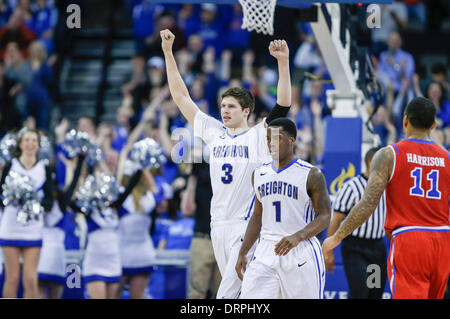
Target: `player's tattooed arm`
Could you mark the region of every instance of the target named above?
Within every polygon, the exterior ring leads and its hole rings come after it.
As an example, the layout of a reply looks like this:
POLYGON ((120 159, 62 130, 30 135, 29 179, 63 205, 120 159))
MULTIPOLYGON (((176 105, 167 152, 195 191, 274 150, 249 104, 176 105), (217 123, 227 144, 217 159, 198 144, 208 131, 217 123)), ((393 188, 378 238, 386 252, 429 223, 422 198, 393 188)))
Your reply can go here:
POLYGON ((312 237, 318 234, 328 227, 330 222, 331 214, 331 203, 328 192, 325 178, 323 174, 319 169, 314 167, 311 170, 308 176, 307 185, 307 192, 311 199, 312 204, 315 214, 318 216, 302 230, 304 238, 305 239, 312 237))
POLYGON ((328 193, 325 179, 322 172, 317 168, 312 168, 308 176, 307 185, 307 190, 308 194, 311 199, 313 207, 317 217, 305 227, 292 235, 284 237, 275 245, 275 255, 285 256, 291 249, 297 246, 299 242, 306 240, 322 232, 330 224, 331 208, 331 204, 328 193))
POLYGON ((394 155, 390 147, 384 147, 375 154, 370 165, 370 176, 363 197, 359 203, 355 205, 339 228, 336 233, 337 238, 342 239, 347 236, 366 221, 374 211, 378 205, 381 197, 389 181, 393 167, 394 159, 394 155))

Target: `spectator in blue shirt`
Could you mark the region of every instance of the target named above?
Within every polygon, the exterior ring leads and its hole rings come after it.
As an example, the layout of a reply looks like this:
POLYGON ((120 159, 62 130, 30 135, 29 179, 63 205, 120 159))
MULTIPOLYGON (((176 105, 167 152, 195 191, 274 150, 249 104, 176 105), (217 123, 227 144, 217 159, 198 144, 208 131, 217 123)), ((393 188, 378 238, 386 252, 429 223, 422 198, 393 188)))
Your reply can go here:
POLYGON ((176 205, 177 201, 176 196, 174 199, 174 193, 171 185, 167 183, 163 176, 159 175, 154 176, 157 192, 156 190, 155 199, 157 203, 157 206, 153 214, 154 222, 152 222, 152 228, 151 233, 153 242, 155 247, 158 247, 161 239, 166 230, 173 222, 181 217, 181 214, 179 214, 179 210, 176 205))
POLYGON ((52 69, 46 61, 47 55, 45 48, 41 42, 35 41, 30 46, 30 58, 27 65, 32 76, 31 82, 26 89, 27 99, 27 105, 24 117, 31 116, 35 118, 37 128, 47 130, 48 128, 52 103, 49 89, 53 83, 53 74, 52 69))
POLYGON ((173 48, 173 52, 176 52, 185 47, 186 43, 186 39, 183 31, 176 23, 175 15, 172 11, 166 10, 159 15, 155 25, 155 29, 153 34, 145 44, 144 50, 144 54, 148 57, 157 55, 162 56, 161 45, 160 31, 165 29, 169 29, 176 37, 178 41, 174 44, 173 48))
POLYGON ((178 218, 173 221, 169 227, 165 228, 160 241, 158 245, 158 249, 182 249, 189 250, 193 234, 193 229, 195 221, 192 217, 193 212, 188 213, 182 212, 180 206, 186 184, 186 180, 182 177, 178 177, 172 184, 175 191, 173 198, 169 202, 169 206, 168 210, 177 211, 178 218))
POLYGON ((401 90, 403 78, 406 78, 412 82, 413 77, 415 70, 415 64, 414 59, 411 54, 405 51, 401 50, 402 42, 401 35, 397 32, 391 32, 388 42, 388 50, 381 53, 378 67, 379 73, 378 77, 386 89, 390 80, 394 86, 394 91, 396 95, 401 90))
POLYGON ((114 131, 113 138, 111 145, 111 147, 119 153, 120 153, 123 147, 127 144, 131 126, 131 120, 134 114, 132 108, 125 105, 120 107, 117 111, 117 121, 114 127, 114 131))
POLYGON ((37 34, 37 39, 41 41, 44 45, 49 55, 53 54, 54 48, 53 37, 56 24, 57 24, 58 14, 57 10, 53 7, 49 6, 47 0, 37 0, 37 10, 33 13, 32 24, 32 30, 37 34))
POLYGON ((200 18, 200 22, 196 24, 193 30, 188 31, 188 35, 195 33, 199 34, 203 40, 205 50, 210 46, 214 47, 216 55, 216 57, 220 56, 223 48, 223 42, 221 37, 222 33, 222 26, 217 9, 217 5, 213 4, 202 4, 201 7, 200 18))
POLYGON ((0 0, 0 28, 1 28, 8 23, 8 21, 13 11, 11 7, 9 5, 7 1, 8 0, 0 0))
POLYGON ((137 53, 141 53, 145 45, 154 41, 155 40, 154 33, 157 16, 163 11, 164 7, 160 5, 148 2, 147 0, 143 0, 140 4, 135 5, 133 9, 133 29, 135 41, 135 48, 137 53))
POLYGON ((196 5, 185 3, 182 7, 178 13, 176 18, 177 24, 184 32, 187 38, 194 33, 195 26, 200 23, 200 19, 199 12, 200 10, 198 5, 196 5))
POLYGON ((234 67, 240 67, 242 64, 242 60, 241 58, 245 51, 248 49, 250 41, 250 32, 241 28, 243 17, 242 8, 240 4, 234 4, 232 14, 230 17, 229 27, 227 35, 226 47, 231 50, 233 54, 232 65, 234 67))

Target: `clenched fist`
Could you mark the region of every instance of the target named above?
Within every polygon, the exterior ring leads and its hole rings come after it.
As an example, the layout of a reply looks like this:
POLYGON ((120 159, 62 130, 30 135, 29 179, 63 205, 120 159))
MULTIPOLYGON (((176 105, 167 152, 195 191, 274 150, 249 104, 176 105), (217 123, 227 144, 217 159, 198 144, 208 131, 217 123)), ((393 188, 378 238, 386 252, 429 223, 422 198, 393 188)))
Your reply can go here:
POLYGON ((289 59, 289 51, 286 40, 275 40, 270 42, 269 49, 270 54, 278 60, 289 59))
POLYGON ((170 30, 166 29, 159 32, 162 40, 162 49, 164 53, 169 52, 173 51, 172 50, 173 43, 175 39, 175 36, 170 30))

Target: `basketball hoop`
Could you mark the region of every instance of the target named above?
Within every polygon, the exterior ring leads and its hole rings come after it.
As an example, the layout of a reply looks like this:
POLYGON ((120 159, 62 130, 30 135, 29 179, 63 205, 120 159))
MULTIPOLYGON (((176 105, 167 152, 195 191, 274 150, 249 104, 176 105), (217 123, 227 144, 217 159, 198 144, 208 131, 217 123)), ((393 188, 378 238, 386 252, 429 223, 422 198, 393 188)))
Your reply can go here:
POLYGON ((277 0, 238 0, 243 9, 243 22, 241 28, 250 31, 255 31, 258 33, 273 35, 273 24, 275 8, 277 0))

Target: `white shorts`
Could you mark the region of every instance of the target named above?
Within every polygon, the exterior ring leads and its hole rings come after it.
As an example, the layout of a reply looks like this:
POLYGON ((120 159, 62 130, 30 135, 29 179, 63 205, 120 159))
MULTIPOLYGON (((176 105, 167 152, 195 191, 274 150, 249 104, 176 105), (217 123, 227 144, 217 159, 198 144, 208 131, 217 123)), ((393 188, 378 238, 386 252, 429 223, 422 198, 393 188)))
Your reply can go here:
POLYGON ((276 256, 274 250, 278 241, 269 240, 262 238, 256 249, 253 259, 248 265, 243 277, 241 299, 323 299, 323 295, 325 280, 325 267, 320 242, 314 237, 301 242, 285 256, 276 256))
POLYGON ((43 243, 40 253, 38 268, 39 281, 40 280, 50 281, 60 283, 65 283, 66 271, 64 238, 65 234, 63 230, 55 227, 44 228, 43 243))
MULTIPOLYGON (((239 297, 241 286, 241 281, 237 275, 235 268, 237 261, 239 252, 245 233, 248 222, 243 220, 241 221, 216 222, 211 224, 211 237, 214 253, 222 278, 217 294, 217 299, 235 299, 239 297)), ((247 258, 250 262, 257 243, 248 251, 247 258)))

